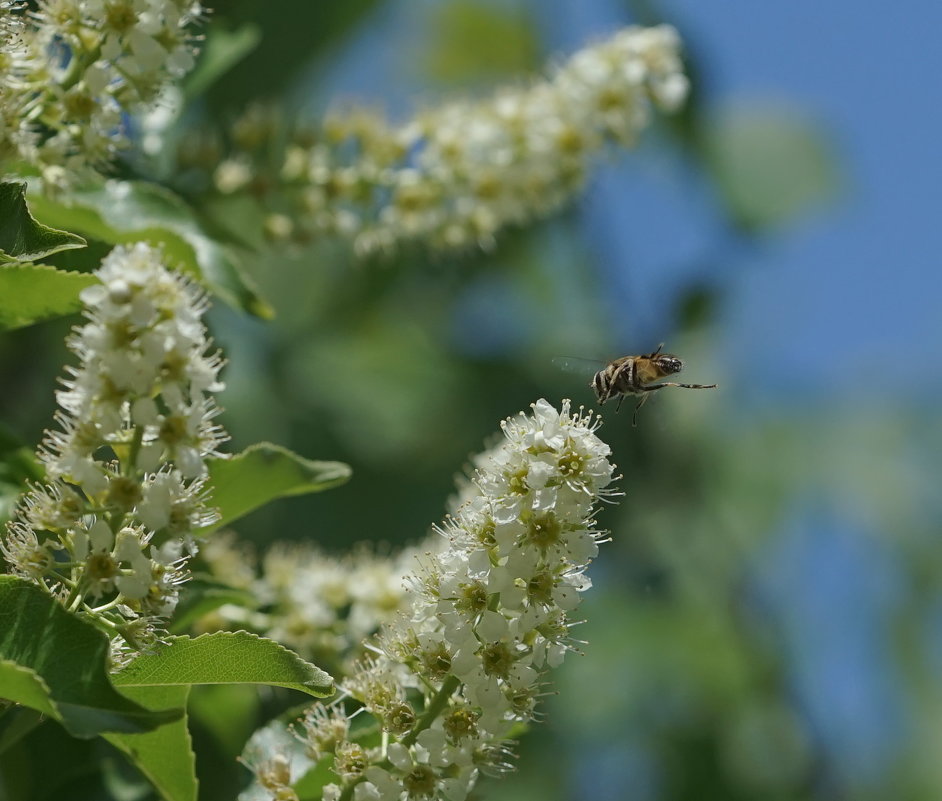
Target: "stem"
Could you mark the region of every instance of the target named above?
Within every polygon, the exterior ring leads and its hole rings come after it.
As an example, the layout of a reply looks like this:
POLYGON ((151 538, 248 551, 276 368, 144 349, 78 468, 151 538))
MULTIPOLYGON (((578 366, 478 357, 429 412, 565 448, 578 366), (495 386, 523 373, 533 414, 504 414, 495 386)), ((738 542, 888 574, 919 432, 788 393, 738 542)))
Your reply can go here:
POLYGON ((455 675, 449 675, 445 680, 437 693, 431 700, 413 728, 400 742, 407 747, 415 743, 418 735, 432 724, 437 718, 461 683, 455 675))
POLYGON ((144 425, 137 425, 134 430, 134 434, 131 442, 129 446, 127 461, 122 467, 122 471, 125 476, 130 477, 134 474, 137 459, 143 439, 144 429, 144 425))
MULTIPOLYGON (((459 679, 453 675, 449 675, 444 681, 441 687, 429 703, 411 731, 399 741, 403 745, 408 747, 414 744, 418 735, 432 724, 446 705, 453 693, 457 690, 461 683, 459 679)), ((338 801, 351 801, 356 785, 364 781, 366 777, 360 776, 345 786, 340 795, 338 801)), ((380 768, 388 768, 391 764, 388 758, 377 764, 380 768)))

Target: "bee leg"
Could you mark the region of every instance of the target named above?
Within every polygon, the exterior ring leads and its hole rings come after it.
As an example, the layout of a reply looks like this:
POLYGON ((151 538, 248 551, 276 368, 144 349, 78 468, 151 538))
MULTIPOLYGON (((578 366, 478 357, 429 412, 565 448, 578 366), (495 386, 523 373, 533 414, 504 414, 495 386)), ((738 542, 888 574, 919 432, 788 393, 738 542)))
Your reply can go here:
POLYGON ((644 394, 646 395, 641 395, 641 398, 637 404, 634 410, 632 420, 632 426, 636 428, 637 420, 637 415, 640 409, 644 404, 647 399, 648 395, 644 394))
POLYGON ((618 402, 616 406, 616 413, 618 412, 623 401, 625 396, 623 393, 619 398, 618 402))
POLYGON ((716 388, 717 384, 709 385, 690 384, 671 382, 664 382, 648 386, 643 388, 645 391, 658 388, 670 386, 685 388, 690 388, 694 389, 699 388, 716 388))
MULTIPOLYGON (((638 390, 641 393, 646 393, 653 392, 668 386, 676 386, 676 384, 670 383, 659 383, 639 387, 638 390)), ((645 402, 648 396, 647 394, 641 394, 641 399, 635 408, 633 416, 633 426, 636 425, 636 420, 638 412, 645 402)))

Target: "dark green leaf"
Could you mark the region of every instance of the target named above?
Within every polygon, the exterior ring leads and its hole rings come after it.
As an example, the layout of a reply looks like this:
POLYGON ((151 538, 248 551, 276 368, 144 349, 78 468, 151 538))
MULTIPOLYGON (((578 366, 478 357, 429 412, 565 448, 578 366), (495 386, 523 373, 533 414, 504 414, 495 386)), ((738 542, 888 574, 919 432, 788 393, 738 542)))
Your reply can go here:
POLYGON ((44 320, 59 317, 79 311, 81 307, 79 296, 81 290, 97 281, 96 277, 83 273, 62 271, 50 266, 24 263, 0 265, 0 329, 7 330, 23 327, 44 320))
MULTIPOLYGON (((196 801, 198 788, 192 744, 185 715, 150 732, 135 734, 105 734, 105 738, 128 756, 167 801, 196 801)), ((190 687, 186 685, 127 687, 122 688, 129 697, 151 710, 168 710, 185 708, 190 687)))
POLYGON ((188 76, 184 84, 184 92, 187 99, 191 100, 199 96, 221 76, 227 72, 232 66, 240 61, 258 45, 261 39, 261 29, 253 24, 246 24, 234 30, 228 30, 220 26, 213 26, 209 29, 205 44, 202 48, 197 66, 188 76))
POLYGON ((28 447, 6 427, 0 424, 0 526, 10 519, 18 499, 29 483, 41 481, 44 475, 44 470, 36 458, 34 451, 28 447))
POLYGON ((105 731, 142 732, 179 717, 182 710, 151 712, 118 693, 112 685, 105 668, 109 642, 104 633, 68 612, 48 594, 26 581, 12 576, 0 576, 0 696, 35 709, 59 721, 75 737, 90 737, 105 731))
MULTIPOLYGON (((151 710, 173 710, 184 705, 191 686, 197 684, 267 684, 295 689, 317 697, 324 697, 333 693, 333 683, 330 676, 273 641, 243 632, 216 632, 195 638, 173 637, 156 653, 139 656, 127 668, 114 675, 114 682, 131 698, 151 710)), ((185 717, 152 731, 140 734, 107 735, 106 739, 125 752, 168 801, 196 801, 197 785, 192 745, 185 717)))
POLYGON ((381 5, 379 0, 345 0, 341 2, 312 2, 308 0, 280 0, 277 13, 272 13, 271 8, 254 0, 230 0, 223 4, 218 4, 216 20, 226 20, 232 26, 250 21, 262 31, 259 46, 213 84, 206 96, 207 105, 213 110, 244 108, 247 104, 259 99, 269 102, 297 81, 299 73, 309 68, 312 58, 336 51, 343 43, 343 39, 367 15, 381 5))
POLYGON ((17 483, 25 486, 28 481, 40 481, 44 476, 44 470, 36 458, 33 450, 7 427, 0 423, 0 482, 17 483))
POLYGON ((317 492, 345 483, 351 475, 350 467, 342 463, 307 460, 283 447, 264 442, 249 447, 241 453, 226 459, 210 459, 208 465, 211 485, 213 492, 211 503, 221 510, 221 521, 201 531, 206 532, 219 528, 277 498, 317 492))
POLYGON ((295 689, 317 697, 326 697, 334 692, 333 681, 329 675, 274 641, 242 631, 236 632, 216 632, 193 638, 179 636, 169 638, 167 645, 155 654, 140 656, 113 677, 117 686, 149 687, 176 685, 243 683, 265 684, 295 689))
POLYGON ((21 182, 0 182, 0 262, 26 262, 36 260, 53 253, 67 249, 84 247, 86 243, 82 237, 38 223, 31 215, 25 199, 26 184, 21 182))
POLYGON ((42 713, 34 709, 22 706, 13 706, 3 712, 0 716, 0 755, 7 750, 41 723, 44 719, 42 713))
POLYGON ((46 219, 79 231, 91 238, 114 244, 145 241, 162 248, 169 262, 194 276, 230 305, 261 317, 272 317, 272 310, 259 296, 239 264, 233 251, 219 243, 206 232, 195 212, 181 198, 161 187, 148 183, 112 180, 99 187, 71 193, 66 201, 37 196, 31 199, 34 207, 46 219))

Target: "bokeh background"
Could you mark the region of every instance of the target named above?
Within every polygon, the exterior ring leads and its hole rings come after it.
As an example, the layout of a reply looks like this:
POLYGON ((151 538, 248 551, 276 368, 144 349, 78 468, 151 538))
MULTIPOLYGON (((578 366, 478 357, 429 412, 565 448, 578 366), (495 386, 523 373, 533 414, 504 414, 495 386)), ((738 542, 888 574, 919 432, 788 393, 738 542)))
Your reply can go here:
MULTIPOLYGON (((458 94, 484 94, 627 24, 670 22, 684 39, 694 92, 686 112, 649 130, 639 148, 600 159, 587 192, 564 214, 525 230, 507 231, 492 253, 431 254, 415 249, 381 262, 358 263, 336 243, 285 253, 262 247, 249 266, 278 315, 272 322, 255 321, 217 304, 210 325, 229 359, 224 421, 237 449, 264 438, 309 456, 350 462, 355 478, 340 490, 278 503, 247 518, 239 533, 262 548, 274 540, 312 541, 338 553, 355 541, 416 542, 442 514, 456 475, 501 420, 539 397, 593 405, 586 377, 559 371, 553 357, 610 358, 666 345, 687 360, 686 380, 721 385, 716 391, 662 393, 646 406, 635 429, 628 413, 606 409, 603 431, 623 475, 624 500, 600 516, 614 537, 594 566, 578 636, 585 654, 568 659, 544 705, 545 720, 521 741, 518 773, 479 786, 483 798, 660 801, 942 799, 942 495, 937 491, 942 437, 937 401, 942 384, 942 321, 938 272, 942 121, 934 80, 942 71, 942 6, 926 0, 891 9, 880 4, 677 0, 355 0, 343 3, 229 1, 217 9, 212 24, 257 35, 257 43, 181 120, 180 131, 227 124, 258 100, 317 118, 339 102, 357 99, 404 118, 418 106, 458 94)), ((0 411, 18 437, 35 442, 53 410, 52 386, 63 360, 65 321, 5 336, 0 352, 5 387, 0 411)), ((214 786, 203 765, 205 798, 225 798, 225 781, 214 786)))

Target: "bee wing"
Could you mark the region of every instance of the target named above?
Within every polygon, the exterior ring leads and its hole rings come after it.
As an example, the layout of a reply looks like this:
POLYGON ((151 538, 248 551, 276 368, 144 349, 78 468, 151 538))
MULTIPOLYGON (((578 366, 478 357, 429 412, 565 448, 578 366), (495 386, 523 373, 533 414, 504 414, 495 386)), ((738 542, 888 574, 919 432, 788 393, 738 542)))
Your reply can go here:
POLYGON ((606 363, 602 361, 578 357, 553 357, 551 361, 555 366, 564 371, 588 378, 593 377, 597 372, 605 367, 606 363))

